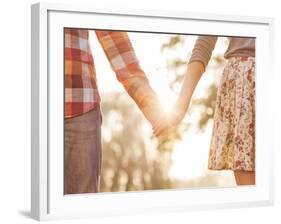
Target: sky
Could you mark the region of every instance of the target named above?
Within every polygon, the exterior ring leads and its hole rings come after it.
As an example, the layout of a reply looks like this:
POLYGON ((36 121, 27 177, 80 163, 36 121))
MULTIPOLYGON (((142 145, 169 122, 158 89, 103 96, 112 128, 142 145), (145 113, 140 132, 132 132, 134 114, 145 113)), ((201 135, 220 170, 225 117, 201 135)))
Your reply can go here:
MULTIPOLYGON (((161 51, 162 44, 168 41, 171 36, 172 35, 166 34, 134 33, 129 31, 129 36, 132 43, 141 66, 145 72, 149 80, 152 87, 158 95, 163 106, 166 111, 170 111, 172 108, 177 96, 171 90, 169 86, 169 80, 166 68, 165 68, 167 58, 179 57, 188 61, 187 55, 191 52, 196 40, 197 36, 191 35, 187 36, 185 43, 182 48, 177 48, 176 51, 163 54, 161 51)), ((185 133, 183 140, 177 143, 172 157, 173 161, 170 175, 173 177, 185 180, 195 178, 204 174, 207 172, 207 166, 209 146, 211 137, 212 125, 210 124, 203 133, 199 133, 195 130, 191 130, 185 133)), ((92 44, 91 44, 95 62, 98 84, 101 95, 113 91, 124 92, 122 85, 117 80, 115 77, 115 73, 112 71, 103 51, 99 44, 94 32, 95 31, 90 32, 92 44)), ((213 77, 219 78, 220 74, 204 74, 199 83, 194 94, 198 96, 202 95, 213 77)), ((223 54, 226 49, 225 44, 219 39, 213 53, 219 53, 223 54)), ((230 172, 224 172, 223 175, 230 180, 232 177, 230 172)), ((194 117, 187 117, 184 119, 194 119, 194 117)))

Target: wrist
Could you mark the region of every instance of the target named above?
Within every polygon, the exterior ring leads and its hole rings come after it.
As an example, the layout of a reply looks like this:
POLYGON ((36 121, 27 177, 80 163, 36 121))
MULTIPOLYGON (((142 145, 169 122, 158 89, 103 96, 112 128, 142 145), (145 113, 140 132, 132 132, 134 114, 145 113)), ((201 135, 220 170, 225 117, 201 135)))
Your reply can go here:
POLYGON ((188 108, 189 103, 185 101, 181 100, 178 100, 176 103, 174 113, 175 111, 175 114, 182 116, 185 114, 188 108))
POLYGON ((167 115, 162 111, 164 110, 159 110, 159 108, 156 108, 146 107, 142 109, 142 111, 145 117, 149 122, 153 128, 157 128, 163 121, 167 119, 167 115))
POLYGON ((172 112, 172 118, 171 120, 173 125, 178 125, 183 119, 185 115, 186 114, 182 111, 179 111, 175 110, 173 111, 172 112))

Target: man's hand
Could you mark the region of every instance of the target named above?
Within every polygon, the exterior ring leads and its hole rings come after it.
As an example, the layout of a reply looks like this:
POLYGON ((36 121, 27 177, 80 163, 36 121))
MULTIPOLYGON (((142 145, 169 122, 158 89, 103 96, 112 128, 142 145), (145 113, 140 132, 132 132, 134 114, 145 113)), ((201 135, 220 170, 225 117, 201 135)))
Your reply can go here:
POLYGON ((179 122, 177 121, 179 120, 178 117, 175 121, 175 118, 170 116, 165 120, 164 120, 156 127, 153 130, 154 135, 158 138, 166 138, 172 134, 175 130, 178 125, 179 122))
POLYGON ((173 133, 176 128, 181 122, 183 119, 185 115, 185 111, 183 110, 181 105, 177 102, 175 106, 173 111, 172 111, 167 115, 166 115, 165 119, 162 119, 161 123, 157 126, 153 128, 154 135, 159 138, 164 138, 168 136, 172 133, 173 133))
POLYGON ((163 138, 167 137, 172 130, 172 126, 170 121, 171 120, 167 118, 167 119, 161 121, 161 123, 157 126, 153 128, 153 132, 156 137, 159 138, 163 138))

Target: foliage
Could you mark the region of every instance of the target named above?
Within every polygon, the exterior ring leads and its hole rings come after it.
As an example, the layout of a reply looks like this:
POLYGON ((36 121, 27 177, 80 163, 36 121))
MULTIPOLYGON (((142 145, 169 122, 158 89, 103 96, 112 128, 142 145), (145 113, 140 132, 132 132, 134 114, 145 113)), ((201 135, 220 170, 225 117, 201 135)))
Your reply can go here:
MULTIPOLYGON (((213 77, 212 83, 207 87, 205 96, 198 98, 194 97, 190 106, 189 113, 195 112, 194 108, 201 108, 199 121, 197 123, 197 129, 200 131, 204 131, 204 129, 207 125, 210 120, 212 120, 214 114, 216 98, 217 88, 217 80, 213 77)), ((184 76, 184 72, 188 63, 188 59, 181 59, 177 57, 176 58, 167 60, 167 70, 171 77, 170 86, 171 90, 175 92, 179 92, 180 87, 183 81, 184 76)), ((182 47, 186 41, 186 36, 182 35, 177 35, 169 40, 168 42, 163 44, 161 50, 164 51, 173 51, 177 47, 182 47)), ((206 73, 210 71, 214 73, 221 73, 224 63, 224 59, 222 55, 218 54, 212 56, 209 65, 206 71, 206 73)), ((178 131, 178 138, 182 132, 189 130, 187 129, 193 125, 189 123, 184 123, 184 131, 178 131)), ((222 43, 226 44, 228 39, 224 38, 219 38, 222 39, 222 43)), ((190 57, 191 53, 187 56, 190 57)), ((210 74, 205 74, 206 75, 210 74)))
POLYGON ((158 146, 158 142, 150 139, 150 134, 144 132, 143 128, 144 120, 143 116, 134 103, 126 94, 111 93, 103 97, 102 109, 103 115, 103 161, 100 192, 127 191, 172 188, 172 184, 168 174, 171 162, 170 152, 166 150, 157 150, 158 146))
MULTIPOLYGON (((175 143, 181 139, 183 135, 194 123, 184 122, 173 134, 170 138, 159 141, 152 137, 152 133, 150 125, 146 130, 144 126, 147 122, 131 98, 125 93, 109 93, 103 96, 102 106, 103 118, 103 160, 100 191, 103 192, 130 191, 160 189, 166 189, 182 187, 211 186, 218 185, 218 174, 206 174, 194 180, 188 180, 184 181, 170 178, 169 173, 172 162, 172 155, 175 143)), ((194 124, 199 131, 203 131, 207 124, 213 117, 216 98, 217 86, 218 81, 214 78, 206 90, 206 95, 199 97, 194 97, 188 113, 190 114, 199 112, 199 120, 194 124)), ((176 57, 171 59, 167 59, 167 64, 166 68, 170 77, 170 87, 174 92, 178 92, 182 82, 187 64, 187 60, 176 57)), ((162 45, 161 52, 174 51, 178 48, 183 46, 187 38, 181 35, 177 35, 170 38, 170 40, 162 45)), ((224 62, 222 55, 213 55, 206 72, 221 73, 224 62)))

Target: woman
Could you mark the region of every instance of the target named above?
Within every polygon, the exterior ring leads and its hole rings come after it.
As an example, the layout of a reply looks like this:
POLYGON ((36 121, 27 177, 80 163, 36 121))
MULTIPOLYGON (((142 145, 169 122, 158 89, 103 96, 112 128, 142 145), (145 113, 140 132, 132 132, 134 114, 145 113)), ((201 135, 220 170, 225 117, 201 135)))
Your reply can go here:
MULTIPOLYGON (((233 170, 237 185, 246 185, 255 184, 255 38, 240 38, 232 37, 224 56, 228 61, 224 69, 218 89, 214 119, 213 131, 212 136, 209 155, 208 168, 212 170, 233 170)), ((196 86, 207 66, 214 48, 217 40, 217 36, 202 36, 197 39, 185 76, 184 82, 171 119, 172 125, 178 125, 184 117, 189 106, 190 100, 196 86)), ((157 137, 161 135, 169 128, 164 124, 157 127, 154 132, 157 137)))

